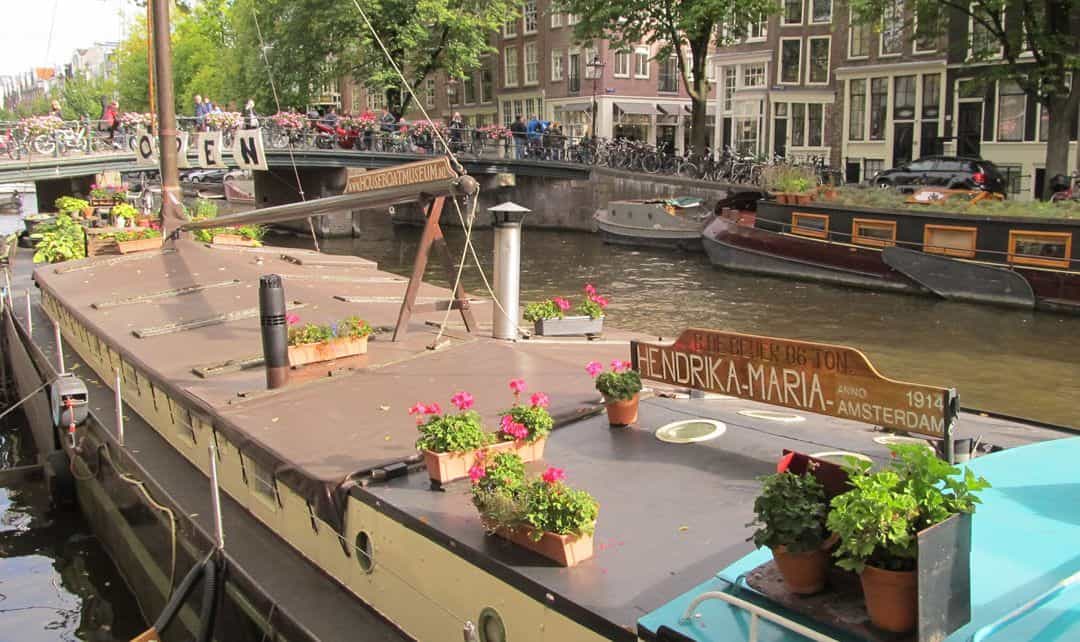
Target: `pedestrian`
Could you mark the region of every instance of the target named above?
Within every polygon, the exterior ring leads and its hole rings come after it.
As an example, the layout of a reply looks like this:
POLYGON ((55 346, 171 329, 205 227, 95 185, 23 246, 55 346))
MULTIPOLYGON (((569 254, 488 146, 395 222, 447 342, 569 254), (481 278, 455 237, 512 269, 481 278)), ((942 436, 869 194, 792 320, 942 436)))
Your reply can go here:
POLYGON ((394 126, 397 120, 391 112, 384 106, 380 120, 381 130, 387 134, 392 134, 394 130, 394 126))
POLYGON ((103 119, 109 133, 109 144, 115 149, 119 149, 119 145, 115 140, 115 134, 120 125, 119 116, 118 101, 112 100, 109 104, 104 114, 103 119))
POLYGON ((203 130, 205 125, 206 106, 201 95, 196 94, 194 97, 194 115, 196 122, 196 126, 199 131, 203 130))
POLYGON ((514 141, 515 159, 521 159, 524 155, 524 150, 527 138, 526 124, 519 113, 511 125, 510 130, 514 141))
POLYGON ((460 112, 454 112, 448 127, 452 148, 456 151, 460 150, 463 137, 463 133, 466 127, 460 112))
POLYGON ((50 105, 50 109, 49 116, 58 118, 62 118, 62 112, 60 104, 58 100, 53 100, 50 105))
POLYGON ((323 117, 322 116, 321 122, 332 127, 336 128, 339 118, 336 112, 336 108, 332 105, 323 117))
POLYGON ((254 100, 249 98, 245 104, 243 113, 244 123, 244 129, 256 129, 259 127, 259 123, 257 115, 255 111, 255 104, 254 100))

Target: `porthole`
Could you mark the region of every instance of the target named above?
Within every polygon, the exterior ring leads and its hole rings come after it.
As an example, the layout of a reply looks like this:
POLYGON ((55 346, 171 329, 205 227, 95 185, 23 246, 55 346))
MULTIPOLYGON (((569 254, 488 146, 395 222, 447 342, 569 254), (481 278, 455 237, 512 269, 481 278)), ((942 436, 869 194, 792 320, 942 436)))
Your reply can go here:
POLYGON ((361 569, 366 573, 371 573, 373 568, 373 552, 372 543, 370 537, 366 531, 360 531, 357 536, 355 545, 357 554, 356 556, 361 569))
POLYGON ((708 419, 691 419, 668 424, 658 429, 655 434, 658 439, 667 443, 680 444, 695 443, 714 439, 722 435, 727 427, 721 422, 708 419))
POLYGON ((506 635, 506 630, 501 617, 497 611, 490 607, 485 607, 480 614, 478 627, 480 638, 480 642, 505 642, 507 638, 506 635))
POLYGON ((849 451, 828 451, 813 453, 810 456, 817 459, 841 466, 847 466, 849 457, 866 462, 872 462, 871 458, 863 454, 849 451))

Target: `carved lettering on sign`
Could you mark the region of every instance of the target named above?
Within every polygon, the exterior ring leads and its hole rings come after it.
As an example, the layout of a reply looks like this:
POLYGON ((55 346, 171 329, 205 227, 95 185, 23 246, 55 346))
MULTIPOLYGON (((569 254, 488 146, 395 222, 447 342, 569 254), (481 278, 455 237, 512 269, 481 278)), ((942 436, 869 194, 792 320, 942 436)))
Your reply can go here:
POLYGON ((447 158, 442 158, 356 174, 349 177, 344 193, 349 194, 400 186, 421 184, 456 178, 457 174, 452 169, 447 158))
POLYGON ((949 431, 956 414, 957 402, 954 390, 893 380, 880 375, 862 352, 850 347, 700 329, 687 329, 673 344, 654 344, 631 341, 631 360, 643 378, 710 392, 714 392, 794 409, 875 424, 886 428, 942 437, 949 431))

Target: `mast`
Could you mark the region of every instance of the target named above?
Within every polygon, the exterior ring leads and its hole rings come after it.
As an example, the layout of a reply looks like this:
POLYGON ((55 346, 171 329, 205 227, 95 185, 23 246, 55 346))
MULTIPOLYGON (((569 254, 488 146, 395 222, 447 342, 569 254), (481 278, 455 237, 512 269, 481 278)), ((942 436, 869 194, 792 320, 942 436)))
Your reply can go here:
POLYGON ((158 115, 158 128, 162 193, 162 206, 161 210, 163 233, 167 236, 187 219, 181 207, 181 193, 179 185, 177 157, 177 131, 171 63, 169 0, 152 0, 152 29, 154 72, 154 79, 156 86, 156 103, 158 115))

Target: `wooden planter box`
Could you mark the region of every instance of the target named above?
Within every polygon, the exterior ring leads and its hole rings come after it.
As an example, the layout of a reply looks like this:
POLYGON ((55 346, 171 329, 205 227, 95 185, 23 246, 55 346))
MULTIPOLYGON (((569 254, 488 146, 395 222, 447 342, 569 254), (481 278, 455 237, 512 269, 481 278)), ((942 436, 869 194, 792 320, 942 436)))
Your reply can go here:
POLYGON ((212 238, 212 243, 216 245, 221 245, 247 247, 260 247, 260 242, 255 240, 246 238, 239 235, 231 234, 217 234, 212 238))
POLYGON ((162 244, 162 237, 155 237, 151 238, 120 242, 116 243, 121 254, 127 254, 140 251, 159 249, 162 244))
POLYGON ((570 316, 560 319, 545 319, 534 322, 534 334, 541 336, 570 336, 597 335, 602 333, 603 323, 603 316, 593 319, 587 316, 570 316))
POLYGON ((340 338, 318 343, 314 343, 292 346, 288 347, 290 366, 296 367, 308 364, 343 358, 367 353, 368 336, 360 338, 340 338))
POLYGON ((811 203, 814 199, 814 192, 777 192, 773 194, 779 204, 803 205, 811 203))
POLYGON ((564 567, 571 567, 593 556, 594 551, 592 535, 559 535, 545 531, 539 541, 534 541, 532 537, 533 529, 524 526, 513 529, 500 527, 495 530, 496 535, 553 561, 557 564, 564 567))
POLYGON ((518 454, 523 463, 542 460, 544 453, 548 437, 546 436, 530 444, 527 440, 523 440, 508 442, 503 442, 513 444, 514 451, 518 454))
POLYGON ((509 451, 514 449, 515 442, 500 442, 483 449, 444 453, 438 453, 427 450, 423 450, 423 456, 430 480, 442 484, 466 477, 469 469, 477 462, 479 453, 486 450, 488 455, 501 451, 509 451))

